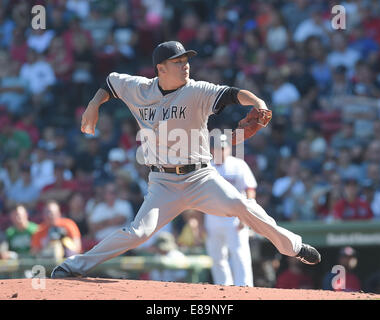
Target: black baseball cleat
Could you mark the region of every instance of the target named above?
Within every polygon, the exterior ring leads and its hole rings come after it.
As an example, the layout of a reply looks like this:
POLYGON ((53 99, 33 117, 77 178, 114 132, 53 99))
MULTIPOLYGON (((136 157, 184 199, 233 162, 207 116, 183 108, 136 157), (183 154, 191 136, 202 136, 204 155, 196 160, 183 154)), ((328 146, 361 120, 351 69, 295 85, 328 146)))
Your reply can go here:
POLYGON ((63 278, 76 277, 76 275, 72 274, 73 273, 67 271, 63 268, 60 266, 58 266, 54 268, 51 274, 51 278, 54 279, 59 279, 63 278))
POLYGON ((321 256, 319 252, 313 247, 307 244, 302 244, 302 246, 300 252, 294 257, 296 258, 302 262, 306 264, 313 265, 318 264, 321 260, 321 256))

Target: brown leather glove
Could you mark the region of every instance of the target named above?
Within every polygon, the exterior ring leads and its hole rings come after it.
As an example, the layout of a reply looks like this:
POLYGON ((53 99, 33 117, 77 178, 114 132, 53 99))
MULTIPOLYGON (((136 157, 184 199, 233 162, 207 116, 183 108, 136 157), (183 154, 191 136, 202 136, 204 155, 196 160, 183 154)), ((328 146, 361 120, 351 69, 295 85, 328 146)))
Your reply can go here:
POLYGON ((240 144, 257 133, 257 131, 264 127, 266 127, 270 121, 272 117, 272 111, 270 110, 253 107, 246 117, 240 121, 237 128, 233 131, 232 136, 232 145, 240 144), (237 137, 236 132, 239 128, 244 130, 244 138, 237 137))

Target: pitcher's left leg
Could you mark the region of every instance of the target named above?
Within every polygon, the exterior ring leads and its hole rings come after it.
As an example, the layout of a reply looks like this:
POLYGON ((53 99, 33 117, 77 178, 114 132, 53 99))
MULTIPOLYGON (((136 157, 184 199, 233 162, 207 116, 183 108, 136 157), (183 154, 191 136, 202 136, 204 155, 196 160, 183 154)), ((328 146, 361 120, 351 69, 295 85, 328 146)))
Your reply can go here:
POLYGON ((192 194, 190 196, 192 208, 208 214, 213 214, 221 216, 236 216, 244 223, 248 225, 253 231, 265 237, 272 242, 275 247, 283 254, 289 256, 296 256, 301 250, 302 244, 302 240, 300 236, 282 227, 278 226, 273 218, 267 214, 263 208, 253 199, 248 200, 243 197, 234 186, 227 181, 215 171, 208 174, 208 178, 203 180, 203 183, 198 185, 197 189, 192 190, 192 194))

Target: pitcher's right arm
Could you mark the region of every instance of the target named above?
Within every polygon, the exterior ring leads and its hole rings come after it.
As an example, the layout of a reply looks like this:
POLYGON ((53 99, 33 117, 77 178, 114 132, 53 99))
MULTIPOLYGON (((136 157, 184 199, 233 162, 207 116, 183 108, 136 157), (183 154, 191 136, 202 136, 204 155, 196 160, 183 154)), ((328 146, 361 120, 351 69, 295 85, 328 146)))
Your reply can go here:
POLYGON ((93 135, 95 134, 95 128, 98 121, 99 113, 99 109, 101 105, 109 100, 110 96, 108 92, 104 89, 100 88, 89 102, 87 107, 85 111, 82 116, 81 125, 81 132, 93 135))

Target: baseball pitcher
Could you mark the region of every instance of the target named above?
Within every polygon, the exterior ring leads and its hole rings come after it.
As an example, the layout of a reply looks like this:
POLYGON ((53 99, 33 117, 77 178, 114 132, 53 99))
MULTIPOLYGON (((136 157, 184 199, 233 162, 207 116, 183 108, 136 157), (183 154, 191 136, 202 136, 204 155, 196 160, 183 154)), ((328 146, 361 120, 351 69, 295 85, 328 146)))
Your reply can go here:
POLYGON ((192 50, 186 50, 180 42, 171 41, 158 44, 153 53, 153 63, 157 76, 152 79, 113 72, 108 76, 104 85, 99 89, 91 100, 82 116, 81 132, 94 135, 100 106, 111 98, 121 99, 128 107, 139 124, 145 164, 150 168, 148 193, 134 220, 128 225, 112 233, 86 253, 69 257, 52 271, 51 278, 61 278, 77 276, 85 276, 87 272, 99 264, 138 246, 145 241, 184 210, 193 209, 207 213, 211 212, 223 216, 236 216, 254 231, 269 239, 281 254, 295 257, 307 264, 316 264, 320 262, 320 255, 316 249, 303 243, 301 237, 279 226, 254 199, 246 199, 210 165, 211 158, 207 126, 209 115, 220 114, 227 104, 240 104, 246 106, 254 106, 245 119, 240 121, 238 128, 244 130, 244 135, 232 133, 232 144, 238 144, 252 136, 261 128, 267 125, 271 118, 271 113, 264 102, 249 91, 202 81, 196 81, 189 78, 190 67, 188 59, 197 53, 192 50), (190 143, 194 139, 198 143, 190 143))

